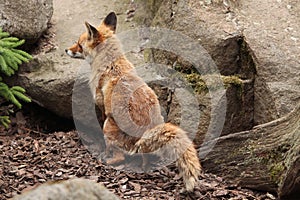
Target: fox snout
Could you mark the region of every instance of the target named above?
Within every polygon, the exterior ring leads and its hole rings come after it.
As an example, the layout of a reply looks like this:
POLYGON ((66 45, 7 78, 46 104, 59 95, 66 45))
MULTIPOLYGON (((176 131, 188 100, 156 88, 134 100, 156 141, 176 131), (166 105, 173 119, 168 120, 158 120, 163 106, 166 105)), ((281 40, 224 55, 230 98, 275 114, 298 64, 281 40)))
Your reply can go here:
POLYGON ((84 34, 80 37, 82 37, 82 39, 74 44, 70 47, 66 49, 65 50, 66 54, 73 58, 82 58, 82 59, 84 58, 82 45, 79 43, 83 43, 82 42, 84 35, 84 34))
POLYGON ((69 49, 65 49, 66 54, 73 58, 79 58, 83 59, 84 58, 82 53, 80 52, 73 52, 73 51, 69 49))

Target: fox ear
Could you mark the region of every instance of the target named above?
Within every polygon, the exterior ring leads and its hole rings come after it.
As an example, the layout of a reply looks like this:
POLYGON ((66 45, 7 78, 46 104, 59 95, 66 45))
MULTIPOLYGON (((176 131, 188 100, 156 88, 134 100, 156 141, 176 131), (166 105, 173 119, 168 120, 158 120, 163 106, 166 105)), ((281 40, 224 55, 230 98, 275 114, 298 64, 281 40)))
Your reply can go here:
POLYGON ((104 20, 104 24, 109 27, 110 27, 110 28, 114 33, 116 30, 117 21, 117 17, 115 13, 115 12, 112 12, 108 14, 104 20))
POLYGON ((92 39, 94 40, 98 38, 99 37, 99 33, 98 30, 87 22, 85 22, 86 27, 88 32, 88 39, 92 39))

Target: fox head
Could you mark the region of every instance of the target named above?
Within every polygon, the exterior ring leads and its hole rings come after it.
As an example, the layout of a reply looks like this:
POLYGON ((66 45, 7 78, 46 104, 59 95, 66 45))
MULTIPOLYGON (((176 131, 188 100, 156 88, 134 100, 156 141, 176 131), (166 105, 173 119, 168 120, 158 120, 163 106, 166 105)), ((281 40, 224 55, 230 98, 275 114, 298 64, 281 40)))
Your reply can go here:
POLYGON ((99 27, 96 28, 88 23, 89 22, 85 22, 85 25, 87 29, 87 32, 83 33, 75 44, 69 48, 65 50, 66 53, 73 58, 86 58, 96 46, 102 43, 107 39, 111 37, 115 34, 116 29, 117 19, 116 15, 114 12, 110 12, 102 22, 99 27))

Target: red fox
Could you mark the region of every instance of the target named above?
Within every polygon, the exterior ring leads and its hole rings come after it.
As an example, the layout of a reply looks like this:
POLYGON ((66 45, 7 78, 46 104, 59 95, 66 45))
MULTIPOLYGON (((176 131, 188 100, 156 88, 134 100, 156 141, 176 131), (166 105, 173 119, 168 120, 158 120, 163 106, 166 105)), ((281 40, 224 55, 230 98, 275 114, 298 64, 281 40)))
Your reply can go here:
MULTIPOLYGON (((115 33, 117 22, 117 18, 115 12, 110 12, 97 29, 86 22, 87 31, 80 36, 78 42, 65 51, 68 55, 75 58, 84 58, 90 63, 91 69, 89 83, 96 105, 105 113, 104 120, 103 131, 106 143, 108 148, 114 145, 132 154, 137 153, 165 153, 170 158, 176 158, 176 164, 185 184, 186 191, 193 191, 195 185, 201 172, 201 167, 197 152, 191 140, 188 138, 187 133, 177 126, 170 123, 165 123, 161 113, 159 102, 157 97, 153 90, 138 76, 133 65, 127 59, 122 51, 120 43, 115 33)), ((115 150, 113 158, 107 161, 110 165, 124 160, 124 155, 119 151, 115 150)))

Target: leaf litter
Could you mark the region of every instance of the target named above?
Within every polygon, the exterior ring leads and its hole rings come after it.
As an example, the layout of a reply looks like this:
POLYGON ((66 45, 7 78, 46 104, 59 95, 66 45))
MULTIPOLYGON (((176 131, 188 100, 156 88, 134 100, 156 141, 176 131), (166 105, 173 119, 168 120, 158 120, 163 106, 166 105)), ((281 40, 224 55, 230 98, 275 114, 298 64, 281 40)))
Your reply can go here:
POLYGON ((120 171, 113 168, 102 163, 90 154, 82 143, 76 131, 64 132, 56 132, 47 134, 41 133, 27 129, 23 129, 15 134, 6 135, 0 134, 0 199, 7 199, 38 186, 48 181, 57 180, 63 180, 78 177, 94 180, 103 184, 122 199, 192 199, 215 200, 213 199, 251 200, 258 199, 265 200, 275 198, 268 193, 262 193, 240 188, 226 184, 221 178, 214 175, 205 173, 201 175, 199 182, 193 193, 186 193, 180 194, 180 191, 183 186, 182 180, 176 175, 177 170, 174 164, 150 173, 133 173, 125 171, 120 171))

